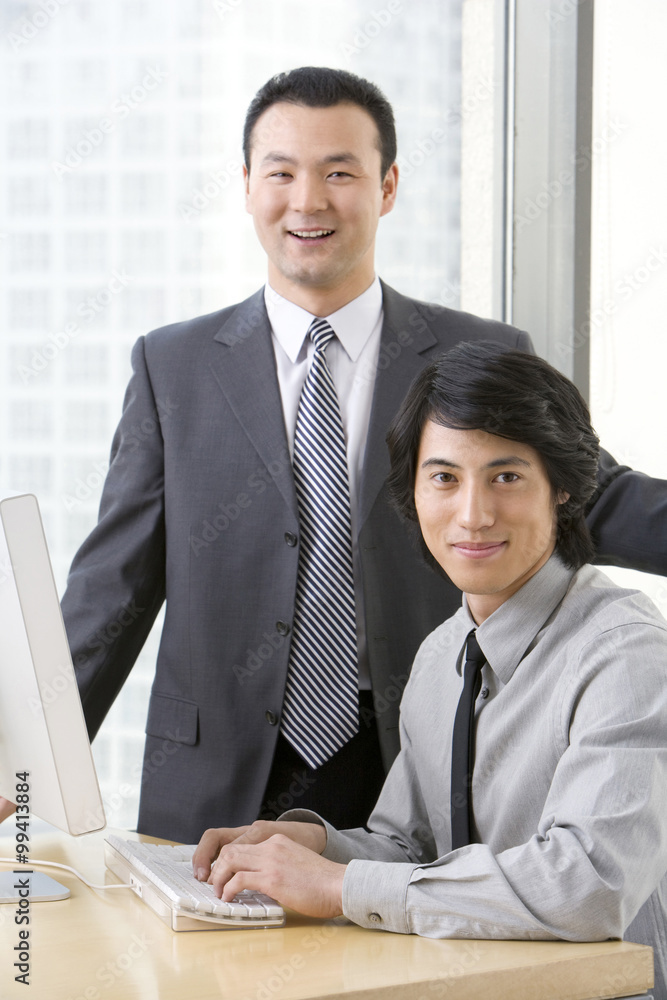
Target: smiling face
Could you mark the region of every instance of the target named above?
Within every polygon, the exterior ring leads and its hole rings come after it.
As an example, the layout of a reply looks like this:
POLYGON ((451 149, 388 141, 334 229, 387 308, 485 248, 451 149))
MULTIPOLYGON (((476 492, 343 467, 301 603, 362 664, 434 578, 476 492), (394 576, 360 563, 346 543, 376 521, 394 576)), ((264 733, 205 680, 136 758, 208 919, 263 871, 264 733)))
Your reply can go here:
POLYGON ((260 116, 253 130, 249 173, 244 167, 247 211, 252 214, 257 235, 269 259, 269 283, 277 292, 316 315, 328 315, 362 293, 373 282, 375 237, 379 218, 393 208, 398 174, 395 164, 382 179, 378 130, 371 116, 356 104, 344 103, 321 109, 281 102, 271 106, 260 116))
MULTIPOLYGON (((554 550, 556 538, 556 518, 553 491, 539 454, 532 447, 479 430, 455 430, 427 420, 421 436, 415 484, 415 504, 424 541, 434 557, 453 582, 467 595, 470 610, 478 625, 528 581, 546 562, 554 550)), ((564 494, 557 502, 568 500, 564 494)))

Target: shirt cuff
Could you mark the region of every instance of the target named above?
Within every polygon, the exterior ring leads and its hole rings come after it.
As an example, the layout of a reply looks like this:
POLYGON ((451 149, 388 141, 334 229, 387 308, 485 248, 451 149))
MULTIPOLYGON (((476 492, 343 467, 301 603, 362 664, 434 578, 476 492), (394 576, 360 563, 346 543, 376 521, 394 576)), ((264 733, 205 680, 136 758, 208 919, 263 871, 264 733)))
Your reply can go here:
POLYGON ((327 839, 321 856, 336 863, 346 864, 350 861, 349 845, 342 834, 333 827, 317 813, 311 810, 303 809, 291 809, 280 815, 276 821, 282 821, 314 823, 324 827, 327 839))
POLYGON ((295 808, 286 811, 277 817, 277 822, 285 821, 296 822, 313 823, 327 827, 329 825, 317 813, 311 810, 299 808, 295 808))
POLYGON ((412 874, 417 865, 359 860, 353 860, 348 863, 344 879, 342 899, 344 916, 363 927, 400 933, 410 933, 406 910, 406 893, 412 874))

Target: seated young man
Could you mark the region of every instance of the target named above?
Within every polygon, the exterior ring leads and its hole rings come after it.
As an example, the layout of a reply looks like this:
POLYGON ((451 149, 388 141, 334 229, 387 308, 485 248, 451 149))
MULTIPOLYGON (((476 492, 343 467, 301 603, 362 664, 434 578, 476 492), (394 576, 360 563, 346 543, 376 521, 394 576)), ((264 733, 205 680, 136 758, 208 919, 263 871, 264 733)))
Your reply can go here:
POLYGON ((226 900, 245 887, 260 889, 307 915, 330 917, 342 913, 361 926, 438 937, 598 940, 621 937, 655 946, 656 997, 664 997, 667 906, 667 624, 645 595, 618 587, 587 562, 593 552, 584 519, 585 504, 595 488, 598 444, 585 403, 572 383, 540 358, 488 344, 462 344, 427 367, 413 385, 389 432, 392 496, 405 516, 418 522, 428 559, 463 591, 463 607, 426 639, 419 651, 401 704, 401 748, 366 829, 336 831, 314 813, 293 809, 277 822, 205 832, 194 859, 196 875, 210 878, 226 900))

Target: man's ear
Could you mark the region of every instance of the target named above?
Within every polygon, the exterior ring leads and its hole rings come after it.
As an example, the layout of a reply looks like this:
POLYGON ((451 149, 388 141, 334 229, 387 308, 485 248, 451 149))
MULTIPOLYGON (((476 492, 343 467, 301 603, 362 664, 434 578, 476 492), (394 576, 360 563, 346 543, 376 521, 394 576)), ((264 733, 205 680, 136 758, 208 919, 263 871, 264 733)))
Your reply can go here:
POLYGON ((393 163, 387 172, 382 183, 382 190, 383 198, 380 216, 386 215, 393 209, 396 198, 399 173, 397 164, 393 163))
POLYGON ((245 193, 245 203, 246 211, 252 214, 252 212, 249 201, 250 197, 249 186, 249 170, 244 163, 242 167, 242 171, 245 193))

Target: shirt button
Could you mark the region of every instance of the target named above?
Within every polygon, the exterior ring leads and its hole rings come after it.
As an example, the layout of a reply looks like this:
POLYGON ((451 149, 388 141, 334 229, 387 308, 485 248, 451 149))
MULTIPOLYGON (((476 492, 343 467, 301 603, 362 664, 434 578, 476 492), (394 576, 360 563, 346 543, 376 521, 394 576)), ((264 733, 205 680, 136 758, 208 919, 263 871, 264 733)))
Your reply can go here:
POLYGON ((368 918, 371 923, 377 924, 382 922, 381 915, 375 912, 370 913, 368 918))
POLYGON ((280 635, 285 636, 290 632, 290 625, 283 621, 279 620, 276 624, 276 630, 280 635))
POLYGON ((270 725, 275 726, 278 720, 276 715, 272 711, 268 710, 265 713, 265 717, 267 721, 270 725))
POLYGON ((488 687, 483 687, 480 693, 482 699, 486 699, 489 695, 489 691, 488 687))
POLYGON ((285 541, 289 547, 295 547, 297 543, 297 537, 294 533, 286 532, 284 536, 285 541))

